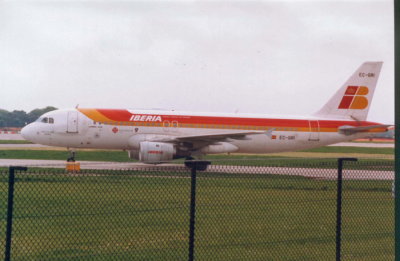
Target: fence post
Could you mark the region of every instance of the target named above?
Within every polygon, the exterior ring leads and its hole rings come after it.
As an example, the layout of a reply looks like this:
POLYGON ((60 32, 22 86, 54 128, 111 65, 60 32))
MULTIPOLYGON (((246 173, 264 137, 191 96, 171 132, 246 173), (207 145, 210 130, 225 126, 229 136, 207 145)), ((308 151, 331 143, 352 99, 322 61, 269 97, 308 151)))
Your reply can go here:
POLYGON ((193 261, 194 259, 194 251, 195 229, 195 222, 196 200, 196 189, 197 171, 203 171, 207 169, 207 166, 211 163, 208 161, 204 161, 188 160, 184 162, 186 166, 187 167, 191 168, 191 190, 190 211, 190 215, 189 238, 189 255, 188 259, 189 261, 193 261))
POLYGON ((15 170, 26 171, 27 167, 10 166, 9 169, 8 190, 8 195, 7 216, 6 234, 5 255, 5 261, 9 261, 11 257, 11 250, 12 228, 13 206, 14 189, 15 177, 15 170))
POLYGON ((337 208, 336 229, 336 261, 340 261, 341 259, 341 235, 342 215, 342 178, 343 162, 346 161, 357 161, 357 158, 339 158, 338 161, 338 167, 337 188, 337 208))

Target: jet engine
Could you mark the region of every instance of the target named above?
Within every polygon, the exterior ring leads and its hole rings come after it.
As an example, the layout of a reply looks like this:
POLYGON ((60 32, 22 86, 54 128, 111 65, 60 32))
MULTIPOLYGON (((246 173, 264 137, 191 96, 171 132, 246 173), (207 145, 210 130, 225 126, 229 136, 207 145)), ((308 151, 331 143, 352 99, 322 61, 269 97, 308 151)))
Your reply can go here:
POLYGON ((144 142, 140 142, 139 150, 138 153, 138 157, 139 161, 150 164, 156 164, 168 161, 171 161, 176 153, 176 149, 175 149, 173 144, 157 142, 142 141, 144 142))

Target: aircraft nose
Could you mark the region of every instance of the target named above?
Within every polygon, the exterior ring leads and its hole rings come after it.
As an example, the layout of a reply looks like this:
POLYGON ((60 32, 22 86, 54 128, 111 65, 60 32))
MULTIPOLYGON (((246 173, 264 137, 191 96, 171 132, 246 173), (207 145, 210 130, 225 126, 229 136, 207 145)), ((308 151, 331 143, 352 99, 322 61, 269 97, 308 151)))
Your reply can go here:
POLYGON ((21 134, 24 139, 29 141, 33 141, 31 140, 32 138, 32 127, 30 124, 26 126, 21 129, 21 134))

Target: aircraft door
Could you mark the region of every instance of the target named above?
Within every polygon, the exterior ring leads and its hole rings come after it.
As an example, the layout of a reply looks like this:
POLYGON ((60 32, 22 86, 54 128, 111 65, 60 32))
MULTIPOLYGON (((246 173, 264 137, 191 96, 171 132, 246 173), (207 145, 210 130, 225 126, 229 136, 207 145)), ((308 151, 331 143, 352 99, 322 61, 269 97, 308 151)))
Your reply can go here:
POLYGON ((309 141, 319 141, 320 139, 320 130, 319 121, 317 120, 309 120, 309 133, 310 131, 309 141))
POLYGON ((77 133, 78 131, 78 112, 76 111, 70 111, 68 112, 67 125, 67 132, 70 133, 77 133))

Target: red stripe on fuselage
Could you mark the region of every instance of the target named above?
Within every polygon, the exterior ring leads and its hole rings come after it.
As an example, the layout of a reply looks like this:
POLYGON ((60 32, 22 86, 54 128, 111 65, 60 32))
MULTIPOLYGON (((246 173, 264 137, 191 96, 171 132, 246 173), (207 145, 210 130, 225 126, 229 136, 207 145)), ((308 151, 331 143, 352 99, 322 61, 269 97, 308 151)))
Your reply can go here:
MULTIPOLYGON (((120 122, 131 122, 132 115, 153 115, 161 117, 162 121, 177 122, 180 124, 189 124, 212 125, 250 126, 263 126, 274 127, 297 128, 309 128, 309 120, 317 121, 313 119, 308 120, 298 119, 281 119, 259 118, 224 117, 220 116, 201 116, 179 115, 168 115, 136 113, 130 113, 129 111, 121 109, 97 109, 97 111, 113 121, 120 122)), ((379 125, 379 123, 370 122, 362 121, 364 122, 348 121, 322 120, 318 120, 320 128, 336 128, 344 125, 357 127, 364 126, 379 125)), ((134 122, 140 122, 139 120, 134 122)))

